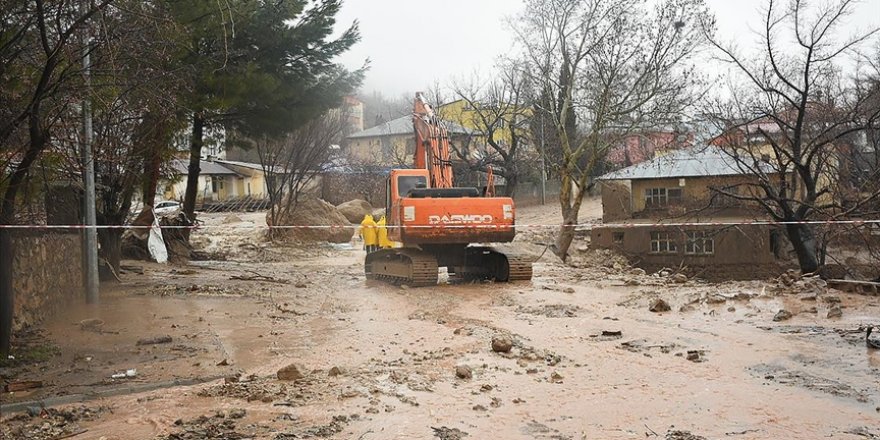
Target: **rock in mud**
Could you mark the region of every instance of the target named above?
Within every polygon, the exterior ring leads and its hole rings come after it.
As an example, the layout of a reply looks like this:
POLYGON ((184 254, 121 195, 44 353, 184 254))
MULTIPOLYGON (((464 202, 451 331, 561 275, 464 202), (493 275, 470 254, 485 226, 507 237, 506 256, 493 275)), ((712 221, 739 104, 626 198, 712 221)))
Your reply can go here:
POLYGON ((334 377, 338 376, 342 374, 342 372, 340 368, 336 366, 333 366, 328 372, 328 376, 333 377, 334 377))
POLYGON ((644 269, 640 268, 632 268, 634 269, 630 270, 629 274, 635 276, 646 276, 646 272, 644 269))
POLYGON ((294 381, 299 380, 305 377, 302 372, 301 368, 294 364, 291 364, 287 366, 280 369, 277 373, 277 379, 284 381, 294 381))
POLYGON ((557 372, 553 372, 550 377, 550 381, 554 383, 563 383, 564 377, 557 372))
POLYGON ((703 352, 700 350, 688 350, 686 354, 686 359, 691 362, 700 363, 706 361, 703 357, 703 352))
POLYGON ((455 371, 456 377, 467 380, 473 378, 473 373, 471 367, 464 365, 456 366, 455 371))
POLYGON ((468 436, 469 434, 456 428, 449 428, 444 426, 439 428, 433 427, 431 428, 433 431, 435 437, 441 440, 461 440, 468 436))
POLYGON ((99 319, 85 319, 79 322, 80 329, 84 331, 100 331, 103 325, 104 325, 104 321, 99 319))
POLYGON ((494 337, 491 342, 491 347, 494 352, 503 353, 507 353, 511 351, 513 344, 510 338, 504 337, 494 337))
POLYGON ((780 309, 776 314, 773 319, 774 322, 779 322, 788 320, 792 318, 794 314, 784 309, 780 309))
POLYGON ((172 337, 167 335, 160 336, 151 338, 146 338, 138 340, 136 344, 137 346, 150 345, 154 345, 170 343, 172 342, 172 337))
POLYGON ((649 308, 650 312, 658 313, 667 312, 671 310, 670 305, 664 300, 660 298, 656 298, 650 301, 649 308))
POLYGON ((706 440, 706 438, 701 436, 695 435, 687 431, 671 431, 666 434, 666 440, 706 440))
POLYGON ((839 304, 836 304, 829 308, 829 309, 826 317, 829 319, 838 318, 842 317, 842 309, 839 304))
POLYGON ((687 282, 688 281, 688 277, 684 274, 680 273, 676 273, 670 277, 671 281, 678 284, 682 284, 687 282))

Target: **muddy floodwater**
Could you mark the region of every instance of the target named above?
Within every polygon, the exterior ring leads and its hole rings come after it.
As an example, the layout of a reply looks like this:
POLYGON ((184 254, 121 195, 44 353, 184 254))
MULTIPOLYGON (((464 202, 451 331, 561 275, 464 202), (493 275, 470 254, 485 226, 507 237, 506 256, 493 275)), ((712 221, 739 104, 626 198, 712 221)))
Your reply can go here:
POLYGON ((803 292, 764 281, 711 284, 697 280, 674 280, 600 261, 572 268, 545 255, 536 265, 533 282, 459 284, 447 282, 432 288, 408 288, 365 281, 362 270, 363 252, 352 247, 316 247, 315 251, 301 250, 282 262, 211 261, 173 267, 142 263, 144 274, 126 273, 121 284, 104 288, 100 305, 67 308, 29 337, 32 346, 51 345, 55 351, 46 360, 2 369, 9 381, 42 381, 42 387, 3 395, 3 438, 60 438, 91 439, 324 438, 347 439, 688 439, 880 439, 880 351, 867 348, 863 327, 880 323, 880 298, 824 289, 803 292), (277 371, 293 363, 297 380, 279 381, 277 371), (671 310, 658 313, 648 309, 659 297, 671 310), (509 352, 493 350, 493 339, 511 344, 509 352), (791 319, 773 321, 782 308, 792 313, 791 319), (826 317, 835 306, 843 312, 840 318, 826 317))

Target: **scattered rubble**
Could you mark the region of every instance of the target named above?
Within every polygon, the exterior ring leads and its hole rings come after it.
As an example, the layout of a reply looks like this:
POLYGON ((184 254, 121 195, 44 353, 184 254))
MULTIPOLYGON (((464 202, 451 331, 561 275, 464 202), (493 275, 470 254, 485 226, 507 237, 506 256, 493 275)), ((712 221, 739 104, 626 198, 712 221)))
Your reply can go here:
POLYGON ((110 408, 105 406, 93 407, 82 406, 66 408, 44 408, 39 406, 28 409, 27 413, 20 414, 5 418, 0 426, 0 438, 22 440, 52 440, 70 438, 84 434, 89 430, 80 427, 80 422, 85 422, 97 420, 105 413, 110 411, 110 408))

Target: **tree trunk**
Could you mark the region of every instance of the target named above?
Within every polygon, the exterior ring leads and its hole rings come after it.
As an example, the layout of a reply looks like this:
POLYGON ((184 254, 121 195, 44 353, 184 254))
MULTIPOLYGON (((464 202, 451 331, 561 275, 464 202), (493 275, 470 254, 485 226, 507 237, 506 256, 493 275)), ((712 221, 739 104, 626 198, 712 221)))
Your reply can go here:
POLYGON ((560 231, 555 244, 553 246, 552 250, 562 261, 566 261, 569 249, 574 236, 574 225, 577 221, 577 212, 573 210, 572 202, 571 179, 567 173, 563 172, 559 198, 562 212, 563 220, 560 231))
POLYGON ((564 262, 567 260, 569 250, 574 237, 575 227, 577 223, 577 215, 575 214, 573 218, 571 216, 564 218, 560 231, 553 249, 555 254, 564 262))
POLYGON ((98 229, 98 237, 101 247, 101 252, 104 258, 117 274, 120 272, 121 261, 122 257, 122 252, 121 248, 122 244, 122 229, 110 228, 106 229, 98 229))
POLYGON ((12 283, 12 252, 11 231, 7 229, 0 229, 0 255, 4 256, 0 261, 0 354, 5 359, 10 352, 12 330, 14 299, 14 295, 12 283))
POLYGON ((506 178, 505 195, 508 197, 513 198, 515 194, 518 181, 517 175, 513 172, 512 175, 506 178))
POLYGON ((787 235, 796 253, 802 273, 814 273, 818 271, 819 267, 818 249, 815 235, 809 225, 799 224, 788 224, 786 228, 787 235))
POLYGON ((202 114, 197 112, 193 116, 193 123, 190 150, 190 159, 188 167, 187 183, 184 200, 183 209, 187 217, 190 221, 194 220, 194 214, 196 201, 198 190, 198 182, 200 175, 200 164, 205 122, 202 114))
MULTIPOLYGON (((167 141, 167 137, 157 134, 145 137, 149 140, 149 145, 144 153, 143 162, 143 171, 142 192, 144 205, 152 207, 154 206, 161 169, 162 159, 161 151, 163 142, 167 141)), ((164 132, 167 125, 164 120, 160 123, 157 118, 152 112, 148 112, 145 116, 145 120, 154 127, 161 124, 164 132)))

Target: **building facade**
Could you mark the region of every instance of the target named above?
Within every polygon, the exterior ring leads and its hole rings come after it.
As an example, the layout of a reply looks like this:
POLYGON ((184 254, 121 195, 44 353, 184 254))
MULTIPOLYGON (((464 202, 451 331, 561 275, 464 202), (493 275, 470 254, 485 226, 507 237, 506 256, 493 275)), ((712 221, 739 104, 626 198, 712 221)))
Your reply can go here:
POLYGON ((591 234, 592 247, 618 250, 649 271, 665 267, 688 267, 708 277, 747 278, 778 275, 785 241, 783 232, 774 226, 766 224, 768 219, 756 203, 738 198, 754 190, 755 177, 743 173, 718 148, 680 150, 600 177, 604 225, 593 227, 591 234))
MULTIPOLYGON (((415 148, 415 135, 411 116, 404 116, 362 131, 354 133, 348 136, 346 150, 349 160, 362 164, 378 166, 403 167, 412 165, 415 148)), ((450 142, 460 147, 470 144, 479 133, 455 123, 446 122, 450 138, 450 142)))

